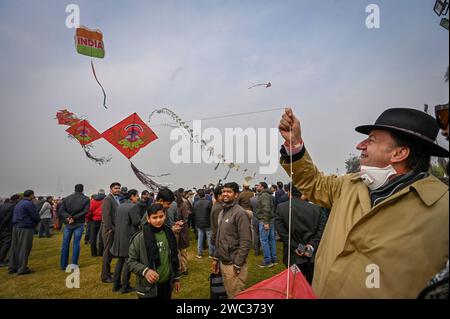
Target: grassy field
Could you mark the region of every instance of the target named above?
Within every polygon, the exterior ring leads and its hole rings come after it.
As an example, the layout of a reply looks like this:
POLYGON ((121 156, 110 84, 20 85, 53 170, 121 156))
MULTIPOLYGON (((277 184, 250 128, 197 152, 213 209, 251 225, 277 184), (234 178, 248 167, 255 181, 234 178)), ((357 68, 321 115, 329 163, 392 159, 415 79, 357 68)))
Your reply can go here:
MULTIPOLYGON (((68 289, 65 284, 66 278, 69 274, 59 269, 59 263, 62 241, 62 233, 57 230, 52 238, 39 238, 35 236, 28 266, 37 273, 21 276, 8 274, 7 267, 0 268, 0 298, 51 298, 74 299, 80 298, 85 299, 116 299, 137 298, 136 293, 121 294, 112 292, 112 285, 100 282, 101 264, 102 257, 90 257, 90 247, 82 242, 81 253, 79 262, 80 270, 80 288, 68 289)), ((209 283, 208 278, 211 267, 211 259, 205 257, 201 259, 196 258, 196 244, 195 237, 191 233, 191 242, 188 251, 188 264, 189 274, 181 278, 181 292, 173 295, 173 299, 209 299, 209 283)), ((247 282, 247 288, 282 271, 285 267, 281 263, 274 267, 262 269, 256 265, 262 260, 262 256, 256 257, 251 249, 248 260, 249 270, 249 276, 247 282)), ((277 241, 278 258, 282 260, 281 243, 277 241)), ((132 286, 135 286, 135 276, 132 275, 132 286)), ((115 261, 113 261, 112 272, 114 269, 115 261)))

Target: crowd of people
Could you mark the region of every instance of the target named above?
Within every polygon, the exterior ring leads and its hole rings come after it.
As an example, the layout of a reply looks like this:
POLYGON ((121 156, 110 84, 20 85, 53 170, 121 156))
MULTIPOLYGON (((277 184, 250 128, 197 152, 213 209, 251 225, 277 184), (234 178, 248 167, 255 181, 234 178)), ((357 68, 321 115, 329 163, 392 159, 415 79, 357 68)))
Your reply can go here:
POLYGON ((82 236, 85 232, 85 243, 89 243, 92 257, 102 256, 101 283, 112 283, 112 291, 126 293, 136 291, 139 298, 171 298, 172 292, 180 289, 180 277, 189 275, 187 250, 192 229, 197 241, 196 258, 211 257, 211 273, 221 274, 228 299, 232 298, 245 289, 248 275, 248 256, 251 250, 262 259, 255 267, 268 268, 278 264, 276 241, 278 237, 283 245, 283 262, 285 266, 297 265, 320 298, 383 298, 448 297, 448 228, 449 224, 448 187, 429 173, 431 156, 448 157, 448 151, 435 143, 440 128, 448 141, 448 106, 436 110, 436 119, 423 112, 404 108, 389 109, 382 113, 373 125, 358 126, 355 130, 369 136, 356 146, 361 152, 361 172, 339 176, 322 174, 314 164, 303 142, 300 122, 288 108, 280 121, 279 130, 285 141, 281 150, 281 165, 293 179, 287 184, 280 182, 270 186, 265 181, 254 184, 229 182, 191 190, 162 188, 156 193, 128 189, 116 181, 110 185, 108 195, 102 188, 90 198, 83 194, 84 185, 75 184, 74 193, 59 201, 49 197, 36 199, 32 190, 13 195, 0 206, 0 267, 7 267, 10 274, 24 275, 34 273, 28 266, 34 235, 45 238, 52 236, 51 228, 63 230, 60 267, 64 271, 69 264, 70 246, 73 237, 71 264, 79 265, 82 236), (376 285, 367 285, 367 268, 373 264, 380 269, 376 285), (137 287, 130 286, 131 273, 137 276, 137 287), (111 271, 112 259, 117 259, 115 269, 111 271))

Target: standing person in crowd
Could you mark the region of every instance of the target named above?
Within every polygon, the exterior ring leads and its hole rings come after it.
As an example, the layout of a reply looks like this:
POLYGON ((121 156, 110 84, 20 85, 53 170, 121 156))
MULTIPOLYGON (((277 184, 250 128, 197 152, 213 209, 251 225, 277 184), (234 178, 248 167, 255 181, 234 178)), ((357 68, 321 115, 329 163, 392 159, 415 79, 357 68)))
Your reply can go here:
MULTIPOLYGON (((43 196, 40 196, 33 198, 32 202, 33 202, 36 208, 36 210, 38 213, 38 215, 40 211, 46 201, 44 197, 43 196)), ((34 233, 34 234, 38 234, 41 223, 40 222, 35 226, 34 233)))
POLYGON ((256 184, 254 189, 256 194, 256 195, 251 198, 250 199, 250 203, 252 211, 253 212, 251 222, 252 238, 252 242, 255 256, 259 256, 260 254, 261 246, 261 242, 259 236, 259 221, 257 217, 256 212, 259 194, 260 193, 259 189, 256 184))
POLYGON ((219 215, 217 233, 212 236, 216 238, 216 250, 212 266, 212 271, 216 274, 221 273, 223 278, 225 288, 229 299, 233 298, 238 293, 244 290, 248 274, 247 259, 251 244, 251 238, 250 221, 247 214, 243 208, 237 204, 239 189, 239 185, 234 182, 223 184, 222 194, 223 208, 219 215))
POLYGON ((50 229, 52 218, 52 209, 53 197, 49 196, 51 197, 47 197, 45 202, 42 206, 41 210, 39 212, 40 220, 41 220, 39 228, 39 236, 40 238, 45 237, 49 238, 51 235, 50 229))
POLYGON ((270 192, 266 183, 261 181, 258 185, 259 192, 256 209, 256 213, 259 223, 259 235, 263 251, 264 259, 258 266, 262 268, 272 267, 278 263, 276 252, 276 248, 275 229, 273 221, 273 216, 275 205, 275 200, 270 192))
POLYGON ((39 216, 35 205, 33 204, 34 194, 34 190, 26 190, 23 194, 23 199, 18 202, 14 208, 13 217, 13 228, 12 239, 8 269, 9 274, 17 273, 18 275, 22 275, 34 273, 35 271, 28 268, 28 258, 31 251, 33 242, 34 230, 39 221, 39 216))
POLYGON ((145 190, 141 192, 141 196, 140 201, 141 202, 145 203, 147 205, 147 209, 151 205, 154 199, 148 190, 145 190))
POLYGON ((294 115, 291 109, 286 109, 279 124, 279 131, 286 142, 281 150, 281 164, 287 172, 293 171, 293 181, 296 187, 313 202, 332 209, 316 255, 313 288, 319 298, 416 298, 429 279, 440 270, 449 257, 449 199, 448 186, 428 173, 430 166, 430 156, 448 157, 448 151, 435 143, 439 128, 434 118, 419 110, 404 108, 391 108, 383 112, 373 125, 358 126, 355 130, 369 136, 356 146, 361 152, 360 161, 361 167, 360 172, 341 176, 325 175, 313 163, 302 138, 300 122, 294 115), (367 285, 367 265, 376 265, 379 286, 367 285))
POLYGON ((102 211, 103 201, 106 196, 104 189, 100 189, 97 194, 93 196, 90 205, 89 211, 86 217, 87 222, 90 223, 90 229, 91 233, 90 236, 91 256, 94 257, 98 256, 102 256, 103 250, 100 244, 97 239, 102 237, 100 231, 102 220, 102 211))
POLYGON ((205 192, 202 188, 197 192, 200 198, 196 203, 195 201, 193 209, 195 216, 195 222, 198 234, 198 238, 197 253, 196 258, 202 258, 203 254, 203 249, 204 241, 206 238, 209 251, 209 256, 212 256, 213 252, 211 248, 211 224, 210 226, 211 219, 210 215, 212 206, 211 202, 205 198, 205 192))
POLYGON ((291 205, 292 212, 291 219, 291 225, 289 228, 289 202, 280 203, 277 207, 274 218, 275 226, 283 242, 283 263, 288 267, 293 264, 297 265, 308 282, 312 284, 314 269, 314 253, 317 249, 324 229, 326 224, 326 215, 322 213, 321 207, 310 203, 301 199, 302 194, 292 185, 292 193, 287 193, 292 200, 291 205), (288 266, 288 253, 290 253, 290 263, 288 266), (288 252, 289 238, 290 238, 290 251, 288 252))
POLYGON ((64 221, 64 229, 60 264, 61 269, 65 271, 68 265, 70 247, 70 243, 73 235, 73 247, 71 264, 78 265, 78 261, 80 252, 80 244, 84 228, 85 217, 89 210, 90 202, 89 198, 83 194, 84 186, 78 183, 75 187, 75 192, 64 199, 61 208, 64 221))
POLYGON ((177 241, 179 252, 179 257, 180 273, 184 275, 188 275, 188 253, 187 249, 189 246, 189 229, 187 221, 189 216, 191 212, 187 203, 187 200, 182 196, 184 195, 182 191, 179 190, 175 192, 175 200, 177 203, 177 207, 178 207, 174 225, 172 228, 175 234, 177 241))
POLYGON ((244 182, 243 185, 243 191, 239 194, 238 203, 241 207, 248 211, 252 211, 252 208, 250 203, 250 199, 255 196, 254 195, 254 194, 250 189, 250 185, 248 182, 244 182))
MULTIPOLYGON (((442 269, 436 274, 433 277, 427 284, 425 288, 419 294, 418 298, 425 299, 449 299, 449 260, 448 258, 444 265, 442 269)), ((435 116, 438 124, 441 130, 441 134, 449 141, 449 105, 448 103, 444 105, 439 105, 435 106, 435 116)), ((449 175, 449 165, 447 162, 447 175, 449 175)))
POLYGON ((103 248, 102 270, 101 274, 101 278, 102 282, 108 283, 112 283, 114 281, 111 277, 111 264, 113 257, 110 250, 114 241, 115 223, 117 209, 120 204, 120 194, 121 186, 119 182, 115 182, 110 185, 110 194, 103 200, 102 211, 102 222, 101 226, 102 230, 103 248))
POLYGON ((124 186, 122 187, 121 187, 119 195, 119 200, 120 204, 126 201, 127 200, 128 188, 124 186))
POLYGON ((179 280, 180 276, 177 243, 173 232, 165 223, 165 213, 162 204, 152 204, 146 215, 147 223, 143 225, 143 229, 136 234, 132 239, 129 251, 129 257, 127 261, 129 269, 137 275, 137 290, 138 298, 144 299, 148 298, 167 299, 171 299, 172 291, 178 292, 180 288, 179 280))
POLYGON ((4 267, 8 265, 7 257, 10 250, 12 237, 13 227, 13 215, 14 209, 20 198, 20 194, 15 194, 7 201, 0 207, 0 267, 4 267))
POLYGON ((150 196, 148 191, 144 190, 141 194, 141 197, 133 207, 132 210, 133 210, 133 214, 138 214, 140 217, 140 221, 143 218, 151 204, 150 203, 150 196))
POLYGON ((58 230, 60 231, 63 229, 62 225, 63 226, 64 219, 62 215, 62 211, 61 209, 63 201, 63 198, 57 200, 56 209, 56 214, 58 222, 58 230))
POLYGON ((283 199, 285 199, 286 194, 284 190, 283 183, 280 181, 278 181, 276 185, 277 185, 277 190, 276 188, 274 195, 275 193, 275 208, 276 210, 276 206, 282 202, 283 202, 283 199))
POLYGON ((216 238, 218 226, 218 217, 223 208, 222 193, 222 187, 223 186, 219 185, 214 189, 214 201, 213 205, 211 209, 211 248, 213 252, 213 256, 217 255, 216 254, 216 238))
POLYGON ((141 219, 138 210, 133 209, 139 200, 139 194, 137 190, 132 189, 128 191, 127 197, 128 199, 118 206, 115 225, 114 241, 111 250, 112 255, 116 257, 117 259, 113 280, 113 292, 121 291, 123 293, 127 293, 133 291, 132 287, 130 285, 130 276, 131 274, 126 263, 126 258, 128 258, 128 254, 131 238, 139 229, 140 221, 141 219))

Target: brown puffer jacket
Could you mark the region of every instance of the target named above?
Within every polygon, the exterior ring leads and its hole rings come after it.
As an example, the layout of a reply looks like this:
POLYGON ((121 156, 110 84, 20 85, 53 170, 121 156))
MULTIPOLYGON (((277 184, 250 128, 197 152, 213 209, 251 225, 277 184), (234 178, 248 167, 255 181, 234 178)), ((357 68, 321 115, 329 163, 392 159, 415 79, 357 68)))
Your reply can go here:
POLYGON ((219 215, 219 220, 217 232, 212 234, 212 238, 216 238, 216 246, 215 257, 224 263, 232 263, 238 266, 241 266, 245 264, 251 245, 251 235, 250 220, 245 210, 235 201, 231 204, 224 204, 222 210, 219 215))

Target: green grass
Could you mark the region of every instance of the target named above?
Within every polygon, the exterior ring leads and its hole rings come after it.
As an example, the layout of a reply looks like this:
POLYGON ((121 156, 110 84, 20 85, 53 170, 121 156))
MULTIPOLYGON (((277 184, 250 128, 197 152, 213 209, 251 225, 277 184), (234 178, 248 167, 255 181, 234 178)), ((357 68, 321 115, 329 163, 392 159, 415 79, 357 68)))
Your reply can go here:
MULTIPOLYGON (((80 288, 68 289, 65 283, 68 274, 59 269, 59 263, 62 241, 62 232, 56 231, 52 238, 39 238, 35 236, 28 266, 37 273, 21 276, 8 274, 7 267, 0 268, 0 298, 52 298, 75 299, 116 299, 137 298, 136 293, 122 294, 112 292, 112 285, 100 282, 101 264, 102 257, 90 257, 90 247, 82 242, 81 252, 79 261, 80 271, 80 288)), ((205 257, 201 259, 196 258, 196 245, 195 236, 191 234, 191 241, 188 250, 188 276, 183 276, 181 280, 181 292, 172 294, 174 299, 209 299, 209 276, 211 268, 211 259, 205 257)), ((255 257, 251 249, 248 259, 249 274, 247 282, 247 288, 280 272, 286 268, 281 263, 274 267, 261 269, 256 265, 262 261, 262 256, 255 257)), ((277 255, 280 260, 282 259, 281 243, 277 241, 277 255)), ((135 284, 135 276, 133 273, 131 282, 133 287, 135 284)), ((114 270, 115 260, 112 265, 112 271, 114 270)), ((204 255, 208 254, 204 250, 204 255)))

